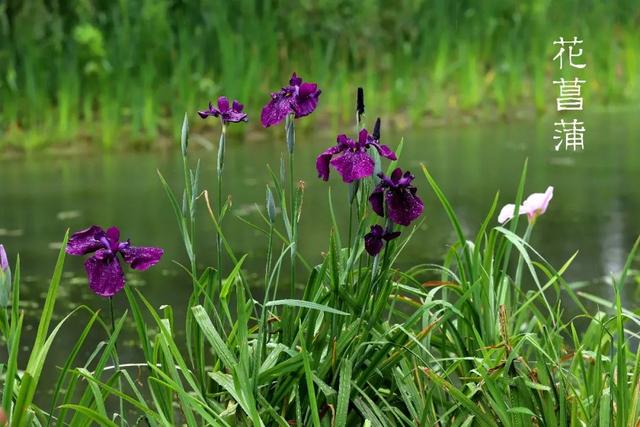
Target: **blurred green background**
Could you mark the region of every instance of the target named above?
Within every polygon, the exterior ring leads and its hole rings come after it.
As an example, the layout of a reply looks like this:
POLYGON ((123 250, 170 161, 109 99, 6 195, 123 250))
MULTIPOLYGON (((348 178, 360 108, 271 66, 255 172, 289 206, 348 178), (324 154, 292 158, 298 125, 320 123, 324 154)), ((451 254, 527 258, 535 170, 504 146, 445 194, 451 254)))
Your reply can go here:
POLYGON ((292 70, 321 85, 324 91, 316 123, 336 125, 352 119, 354 87, 367 87, 367 104, 391 116, 399 127, 436 123, 504 119, 541 113, 555 108, 553 79, 562 76, 552 59, 556 50, 552 40, 577 36, 584 40, 584 59, 588 66, 579 75, 586 80, 585 101, 589 106, 623 105, 638 100, 640 45, 640 6, 637 0, 600 1, 578 0, 535 1, 367 0, 359 1, 159 0, 0 0, 0 146, 27 150, 56 143, 76 145, 90 143, 108 148, 160 144, 163 136, 173 140, 185 111, 193 112, 222 93, 244 101, 256 127, 259 110, 268 99, 268 93, 285 84, 292 70))

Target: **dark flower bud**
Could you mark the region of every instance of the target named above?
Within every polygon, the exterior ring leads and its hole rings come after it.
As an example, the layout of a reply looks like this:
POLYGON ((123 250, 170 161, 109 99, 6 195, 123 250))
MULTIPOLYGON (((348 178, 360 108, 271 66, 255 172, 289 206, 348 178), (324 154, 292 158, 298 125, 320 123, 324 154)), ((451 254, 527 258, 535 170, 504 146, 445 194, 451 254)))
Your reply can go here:
POLYGON ((360 117, 365 113, 364 95, 364 92, 362 87, 357 88, 357 106, 356 110, 359 118, 360 117))
POLYGON ((374 139, 379 141, 380 139, 380 128, 381 122, 380 118, 377 118, 375 123, 374 128, 372 135, 372 136, 374 139))

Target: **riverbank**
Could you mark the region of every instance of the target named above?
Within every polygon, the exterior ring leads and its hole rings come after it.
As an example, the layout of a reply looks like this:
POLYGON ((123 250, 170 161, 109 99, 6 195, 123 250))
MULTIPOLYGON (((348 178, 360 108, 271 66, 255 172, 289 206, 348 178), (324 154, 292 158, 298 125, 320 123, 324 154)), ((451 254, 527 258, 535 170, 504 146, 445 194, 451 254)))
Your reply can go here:
POLYGON ((410 2, 392 10, 381 0, 357 8, 352 3, 280 2, 276 5, 250 0, 235 4, 214 0, 196 3, 136 0, 91 7, 79 3, 56 7, 29 0, 0 8, 0 31, 9 42, 0 46, 0 69, 6 70, 0 84, 2 145, 31 151, 58 142, 90 140, 106 149, 117 149, 126 140, 135 147, 154 145, 160 136, 177 134, 184 112, 199 109, 222 93, 241 100, 255 122, 270 93, 285 84, 293 70, 323 89, 319 111, 329 124, 351 123, 353 115, 351 100, 357 86, 366 88, 369 113, 386 117, 392 114, 400 127, 423 126, 425 121, 443 123, 517 117, 521 113, 553 111, 557 90, 552 80, 576 75, 568 66, 562 74, 553 60, 558 48, 552 42, 559 37, 584 39, 582 61, 588 65, 577 76, 587 81, 583 92, 587 107, 638 102, 640 77, 640 32, 637 25, 640 10, 633 1, 599 2, 585 10, 582 3, 574 0, 529 4, 490 1, 469 5, 441 0, 410 2))

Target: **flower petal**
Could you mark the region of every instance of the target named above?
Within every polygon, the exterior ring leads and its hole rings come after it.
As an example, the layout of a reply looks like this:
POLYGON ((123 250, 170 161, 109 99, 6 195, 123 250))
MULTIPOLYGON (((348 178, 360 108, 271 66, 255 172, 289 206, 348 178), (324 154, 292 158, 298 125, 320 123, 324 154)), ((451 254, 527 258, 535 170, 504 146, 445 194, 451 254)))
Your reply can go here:
POLYGON ((386 194, 387 210, 387 214, 390 220, 395 223, 406 226, 410 225, 411 222, 416 219, 422 214, 424 207, 422 200, 420 198, 407 188, 396 188, 388 190, 386 194))
POLYGON ((381 156, 393 161, 397 160, 397 156, 396 155, 388 146, 380 144, 379 143, 374 141, 370 141, 369 143, 376 148, 376 149, 381 156))
POLYGON ((374 160, 364 151, 345 151, 341 156, 333 158, 330 163, 338 172, 342 177, 344 182, 349 183, 362 178, 368 177, 373 175, 375 164, 374 160))
POLYGON ((378 225, 371 226, 371 232, 364 236, 365 244, 365 249, 369 255, 374 256, 378 255, 382 249, 384 244, 382 237, 383 231, 382 227, 378 225))
POLYGON ((155 247, 135 247, 127 245, 119 250, 123 255, 125 262, 131 266, 131 268, 138 270, 145 270, 159 262, 164 252, 163 249, 155 247))
POLYGON ((293 112, 291 105, 292 101, 291 95, 282 89, 281 91, 273 94, 271 99, 267 105, 263 109, 261 113, 261 122, 264 127, 269 127, 279 123, 286 118, 289 113, 293 112))
POLYGON ((0 243, 0 268, 3 272, 8 270, 9 268, 9 264, 7 256, 5 250, 4 246, 0 243))
POLYGON ((198 115, 203 119, 207 118, 208 117, 213 114, 209 111, 197 111, 198 115))
POLYGON ((393 170, 391 176, 390 174, 390 179, 393 183, 397 184, 400 180, 402 177, 402 170, 399 168, 397 168, 393 170))
POLYGON ((240 113, 243 111, 244 105, 240 103, 236 100, 233 101, 233 106, 232 108, 235 112, 240 113))
POLYGON ((401 234, 400 230, 395 232, 386 232, 383 237, 384 240, 388 242, 400 236, 401 234))
POLYGON ((228 123, 237 123, 242 121, 246 121, 248 120, 247 115, 246 113, 238 112, 230 110, 222 114, 223 118, 224 121, 228 123))
POLYGON ((358 141, 361 146, 365 146, 367 144, 368 140, 368 134, 367 130, 363 128, 363 129, 360 130, 358 137, 358 141))
POLYGON ((549 186, 545 192, 546 193, 533 193, 523 202, 522 207, 522 213, 527 213, 530 220, 535 216, 544 214, 548 207, 549 203, 553 196, 553 187, 549 186))
POLYGON ((109 228, 108 228, 105 234, 106 234, 107 239, 111 242, 117 243, 119 241, 120 237, 120 230, 116 227, 111 227, 109 228))
POLYGON ((291 79, 290 77, 290 85, 293 86, 300 86, 302 83, 302 78, 298 77, 296 73, 294 72, 292 75, 291 79))
POLYGON ((308 83, 303 83, 299 86, 298 95, 299 97, 304 98, 311 96, 318 92, 316 83, 312 83, 306 82, 308 83))
POLYGON ((354 146, 355 145, 354 141, 350 139, 347 135, 343 134, 341 134, 337 136, 337 143, 345 148, 354 146))
POLYGON ((95 251, 103 247, 103 244, 99 241, 100 237, 105 235, 104 231, 100 226, 93 225, 93 226, 75 233, 70 237, 67 245, 66 252, 71 255, 84 255, 95 251))
POLYGON ((513 218, 515 211, 515 204, 506 204, 501 210, 498 217, 498 223, 503 224, 509 220, 513 218))
POLYGON ((228 111, 230 108, 230 106, 228 98, 224 96, 220 96, 217 101, 218 107, 220 113, 224 113, 228 111))
POLYGON ((369 197, 369 202, 373 211, 377 214, 382 217, 384 216, 384 190, 381 186, 377 186, 373 191, 369 197))
POLYGON ((124 288, 125 281, 125 277, 118 259, 112 254, 106 251, 98 251, 101 252, 100 256, 92 256, 85 261, 85 267, 90 287, 97 295, 105 297, 110 297, 116 294, 124 288))
POLYGON ((313 83, 303 83, 300 87, 298 94, 295 98, 295 103, 293 103, 292 107, 295 113, 295 117, 298 118, 306 116, 312 113, 316 109, 319 95, 321 94, 321 91, 317 89, 317 84, 313 83))
POLYGON ((331 158, 336 154, 342 151, 342 148, 338 145, 329 148, 316 157, 316 168, 318 173, 318 177, 325 181, 328 181, 330 171, 329 166, 331 158))

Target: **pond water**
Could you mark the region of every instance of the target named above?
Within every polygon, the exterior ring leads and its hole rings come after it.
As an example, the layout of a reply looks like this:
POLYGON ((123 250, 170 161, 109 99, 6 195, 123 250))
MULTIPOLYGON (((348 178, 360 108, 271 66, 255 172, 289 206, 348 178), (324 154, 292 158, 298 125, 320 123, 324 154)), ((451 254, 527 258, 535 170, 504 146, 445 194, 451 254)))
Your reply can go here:
MULTIPOLYGON (((557 268, 576 251, 580 252, 565 276, 570 280, 592 280, 620 271, 631 245, 640 232, 640 122, 636 111, 583 114, 587 129, 584 152, 553 151, 553 116, 530 122, 404 131, 405 147, 400 164, 414 171, 419 192, 425 202, 426 221, 407 248, 401 262, 406 265, 438 261, 455 237, 442 209, 419 169, 419 163, 425 163, 452 203, 467 233, 475 233, 498 189, 501 193, 501 204, 513 201, 524 158, 530 159, 526 193, 544 191, 549 184, 555 186, 555 196, 546 215, 539 220, 532 239, 534 246, 557 268)), ((123 238, 131 238, 133 244, 161 246, 167 251, 160 265, 146 272, 129 275, 129 284, 139 286, 154 305, 173 304, 177 319, 183 318, 186 299, 191 289, 190 282, 173 261, 183 262, 186 258, 173 214, 155 171, 159 169, 176 190, 182 183, 181 161, 177 151, 169 153, 136 153, 57 157, 34 155, 24 159, 0 160, 0 239, 14 260, 17 252, 21 253, 24 279, 21 290, 28 316, 24 341, 25 357, 35 334, 36 323, 65 229, 78 230, 93 224, 120 226, 123 238)), ((331 186, 339 217, 346 216, 346 191, 334 172, 328 185, 315 177, 314 157, 335 139, 299 135, 296 150, 297 177, 305 181, 305 196, 300 231, 300 249, 310 262, 317 262, 328 245, 330 220, 327 209, 327 188, 331 186)), ((230 138, 227 149, 225 190, 232 195, 234 214, 259 222, 254 203, 264 204, 265 185, 270 181, 267 164, 278 170, 283 141, 236 141, 230 138)), ((80 257, 68 257, 56 312, 63 313, 81 303, 97 309, 107 309, 106 302, 88 291, 80 257)), ((224 228, 237 254, 248 253, 247 269, 255 273, 255 287, 259 287, 267 241, 235 217, 226 218, 224 228)), ((87 316, 82 315, 57 338, 43 381, 54 381, 55 366, 64 362, 65 352, 76 339, 87 316)), ((215 236, 201 204, 199 243, 201 263, 215 264, 215 236)), ((202 186, 215 191, 215 152, 199 149, 191 155, 202 159, 202 186)), ((627 286, 625 298, 628 308, 637 308, 640 299, 637 290, 627 286)), ((611 300, 610 288, 594 281, 588 290, 611 300)), ((395 147, 401 135, 390 131, 383 135, 384 142, 395 147)), ((125 346, 122 359, 131 363, 136 354, 125 346)), ((125 310, 125 297, 116 297, 118 314, 125 310)), ((104 338, 96 334, 94 343, 104 338)))

